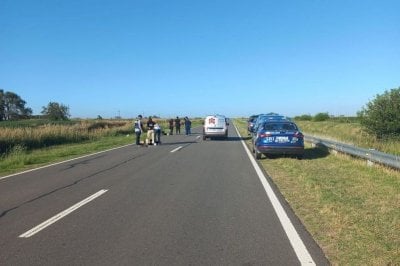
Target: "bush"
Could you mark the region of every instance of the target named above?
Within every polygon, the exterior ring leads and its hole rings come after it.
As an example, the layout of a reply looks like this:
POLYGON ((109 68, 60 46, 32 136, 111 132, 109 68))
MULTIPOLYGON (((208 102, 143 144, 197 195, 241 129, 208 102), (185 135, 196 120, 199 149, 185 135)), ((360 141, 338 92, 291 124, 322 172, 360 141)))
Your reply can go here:
POLYGON ((310 121, 314 118, 310 115, 308 114, 304 114, 299 116, 294 117, 295 120, 302 121, 310 121))
POLYGON ((314 116, 313 121, 316 121, 317 122, 329 120, 330 117, 328 113, 327 112, 325 113, 319 113, 314 116))
POLYGON ((366 131, 374 135, 379 139, 391 137, 400 135, 400 86, 399 88, 386 91, 381 95, 376 95, 375 99, 366 104, 358 114, 362 125, 366 131))

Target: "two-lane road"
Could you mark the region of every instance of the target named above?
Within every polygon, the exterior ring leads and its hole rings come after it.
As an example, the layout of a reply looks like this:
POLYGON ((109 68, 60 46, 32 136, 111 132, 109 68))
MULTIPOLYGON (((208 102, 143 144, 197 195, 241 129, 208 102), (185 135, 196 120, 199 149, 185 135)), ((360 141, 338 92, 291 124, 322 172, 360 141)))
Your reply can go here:
POLYGON ((260 178, 233 127, 231 126, 228 140, 201 140, 198 128, 191 136, 179 135, 163 136, 163 145, 145 148, 131 145, 6 178, 0 179, 0 265, 291 265, 310 264, 329 265, 321 251, 290 210, 283 205, 284 214, 289 217, 298 238, 291 239, 292 232, 288 232, 266 192, 260 178))

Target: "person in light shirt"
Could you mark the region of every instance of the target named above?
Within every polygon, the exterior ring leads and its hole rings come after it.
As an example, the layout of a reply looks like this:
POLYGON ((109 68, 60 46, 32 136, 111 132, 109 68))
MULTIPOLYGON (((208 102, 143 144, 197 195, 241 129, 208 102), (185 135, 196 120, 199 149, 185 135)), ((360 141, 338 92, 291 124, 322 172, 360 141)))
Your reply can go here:
POLYGON ((142 120, 142 115, 139 115, 137 120, 134 123, 134 129, 136 137, 136 145, 140 145, 140 140, 141 134, 144 130, 142 120))
POLYGON ((162 133, 161 127, 158 123, 157 121, 154 126, 154 128, 155 140, 154 145, 160 145, 161 143, 161 131, 162 133))

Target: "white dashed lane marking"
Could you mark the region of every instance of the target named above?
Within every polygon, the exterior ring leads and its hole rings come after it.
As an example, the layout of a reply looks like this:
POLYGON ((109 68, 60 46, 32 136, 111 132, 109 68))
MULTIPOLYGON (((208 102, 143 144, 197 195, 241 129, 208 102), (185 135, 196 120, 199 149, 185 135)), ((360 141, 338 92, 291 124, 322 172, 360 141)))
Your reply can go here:
POLYGON ((19 236, 21 238, 28 238, 36 234, 49 226, 54 223, 71 213, 79 208, 100 196, 108 191, 108 190, 103 189, 83 200, 74 205, 67 209, 57 214, 51 218, 42 223, 28 231, 24 233, 19 236))

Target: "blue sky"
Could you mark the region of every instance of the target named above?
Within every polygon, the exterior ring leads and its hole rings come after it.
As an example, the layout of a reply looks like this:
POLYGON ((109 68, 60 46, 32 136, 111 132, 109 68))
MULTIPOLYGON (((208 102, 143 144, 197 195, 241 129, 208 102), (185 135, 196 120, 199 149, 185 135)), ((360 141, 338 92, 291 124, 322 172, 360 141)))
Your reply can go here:
POLYGON ((338 0, 258 1, 217 0, 213 1, 141 0, 64 0, 0 0, 0 89, 17 93, 37 115, 51 101, 68 105, 72 117, 90 118, 100 116, 107 118, 119 115, 128 118, 138 115, 183 116, 201 116, 216 113, 234 117, 266 112, 277 112, 289 116, 327 112, 334 115, 354 115, 369 101, 386 90, 400 87, 400 1, 338 0))

